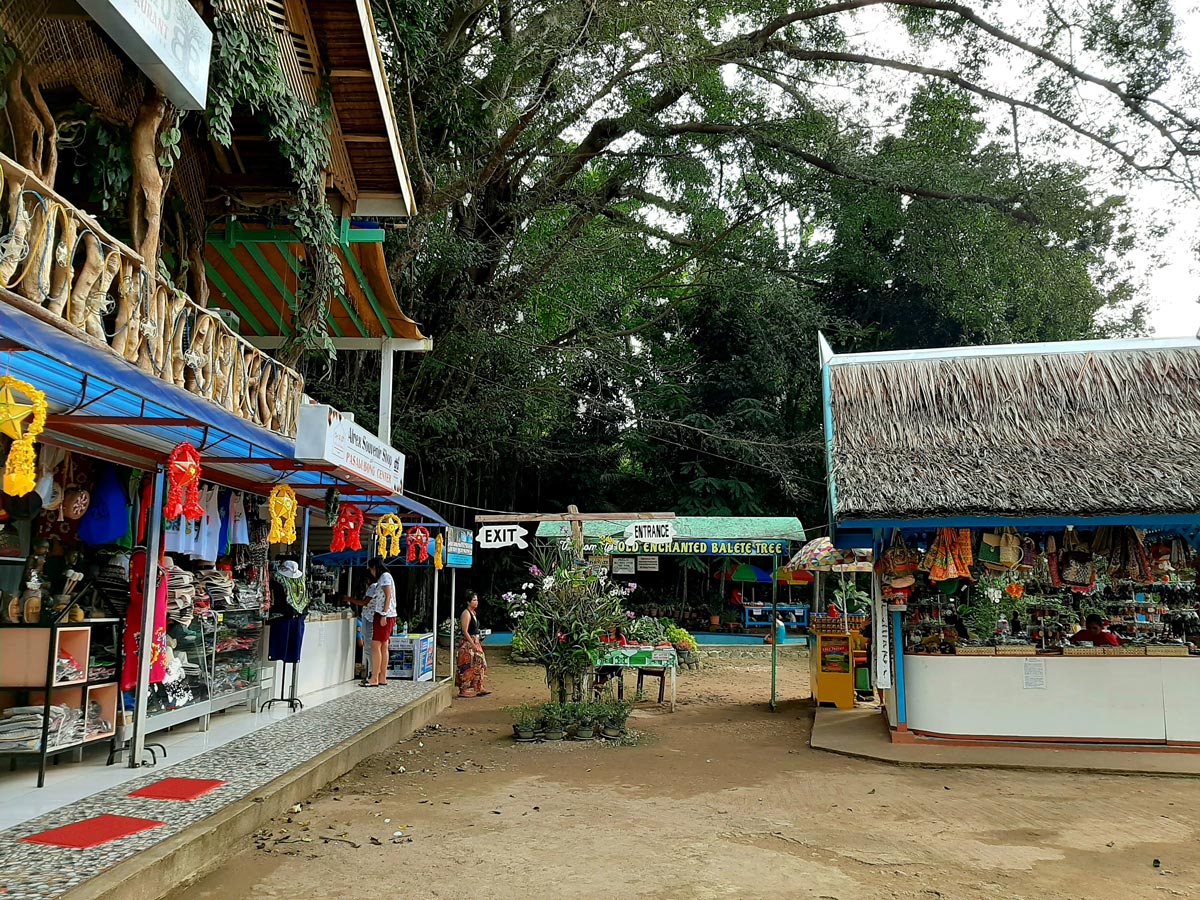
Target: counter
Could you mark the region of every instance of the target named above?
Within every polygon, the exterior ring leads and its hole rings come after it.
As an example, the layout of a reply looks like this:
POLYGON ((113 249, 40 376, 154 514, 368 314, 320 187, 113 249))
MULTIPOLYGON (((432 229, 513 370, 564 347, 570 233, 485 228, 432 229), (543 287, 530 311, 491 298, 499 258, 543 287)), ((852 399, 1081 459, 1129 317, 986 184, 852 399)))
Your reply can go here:
MULTIPOLYGON (((357 621, 349 611, 307 616, 300 660, 297 666, 297 690, 296 695, 300 697, 353 680, 355 676, 355 652, 357 644, 357 621)), ((284 669, 282 664, 274 663, 277 689, 284 669)), ((277 691, 271 696, 284 696, 277 691)), ((287 673, 291 677, 291 666, 287 673)))
POLYGON ((1109 741, 1200 744, 1200 659, 1187 657, 1014 657, 907 655, 903 658, 907 724, 910 731, 930 735, 980 738, 1109 741))

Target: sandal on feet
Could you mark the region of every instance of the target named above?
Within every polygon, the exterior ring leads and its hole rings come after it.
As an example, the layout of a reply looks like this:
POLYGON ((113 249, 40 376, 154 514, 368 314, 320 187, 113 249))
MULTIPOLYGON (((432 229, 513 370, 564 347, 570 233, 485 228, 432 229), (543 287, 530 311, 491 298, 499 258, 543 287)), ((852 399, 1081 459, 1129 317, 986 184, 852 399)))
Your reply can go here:
POLYGON ((479 692, 474 696, 478 697, 482 697, 490 695, 493 692, 484 690, 479 692))

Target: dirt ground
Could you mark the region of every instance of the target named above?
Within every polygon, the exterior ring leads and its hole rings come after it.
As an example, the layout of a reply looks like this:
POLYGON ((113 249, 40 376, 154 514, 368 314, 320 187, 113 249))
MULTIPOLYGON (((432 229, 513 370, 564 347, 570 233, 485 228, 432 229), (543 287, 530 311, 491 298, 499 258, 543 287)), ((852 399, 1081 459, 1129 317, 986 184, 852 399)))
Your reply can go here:
MULTIPOLYGON (((629 724, 639 733, 633 746, 576 743, 516 745, 503 706, 547 697, 539 669, 508 665, 493 652, 491 697, 459 702, 435 725, 364 764, 253 839, 221 869, 178 896, 184 900, 254 898, 631 898, 695 900, 714 898, 1145 898, 1200 896, 1200 780, 902 768, 816 752, 807 747, 813 712, 807 700, 788 698, 775 715, 766 710, 769 661, 727 661, 680 675, 679 710, 673 715, 642 703, 629 724)), ((780 698, 807 697, 807 662, 793 656, 780 671, 780 698)))

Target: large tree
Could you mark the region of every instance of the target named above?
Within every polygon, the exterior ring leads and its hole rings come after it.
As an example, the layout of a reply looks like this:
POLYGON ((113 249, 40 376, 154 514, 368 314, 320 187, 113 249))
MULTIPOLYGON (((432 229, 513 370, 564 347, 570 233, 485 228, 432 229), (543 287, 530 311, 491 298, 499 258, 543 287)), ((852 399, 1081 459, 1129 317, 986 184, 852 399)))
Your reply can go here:
MULTIPOLYGON (((845 347, 1073 338, 1138 328, 1140 309, 1122 257, 1135 237, 1119 189, 1153 178, 1194 194, 1200 141, 1194 77, 1184 69, 1170 4, 1153 0, 965 4, 940 0, 851 0, 825 3, 651 0, 375 0, 418 191, 418 214, 389 249, 404 303, 435 337, 436 351, 403 370, 395 438, 426 465, 411 482, 415 489, 466 505, 526 509, 565 504, 743 512, 795 509, 820 518, 820 447, 814 333, 823 326, 845 347)), ((369 416, 370 395, 340 398, 369 416)))

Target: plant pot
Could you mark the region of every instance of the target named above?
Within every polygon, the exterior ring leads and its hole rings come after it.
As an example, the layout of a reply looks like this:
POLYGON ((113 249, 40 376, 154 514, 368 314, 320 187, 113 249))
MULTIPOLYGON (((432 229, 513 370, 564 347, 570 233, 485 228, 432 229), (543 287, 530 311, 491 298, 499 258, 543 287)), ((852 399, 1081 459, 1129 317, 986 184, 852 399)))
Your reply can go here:
POLYGON ((618 726, 612 726, 606 725, 602 727, 602 734, 605 738, 618 739, 622 736, 622 729, 618 726))
POLYGON ((715 627, 721 625, 721 620, 719 615, 711 615, 709 621, 710 626, 715 627))
POLYGON ((565 732, 560 729, 547 729, 543 735, 543 739, 547 741, 562 741, 565 736, 565 732))
POLYGON ((536 740, 536 730, 532 728, 523 728, 514 724, 513 728, 516 740, 523 742, 530 742, 536 740))
POLYGON ((574 735, 576 740, 590 740, 594 738, 595 729, 594 725, 577 725, 574 728, 574 735))

